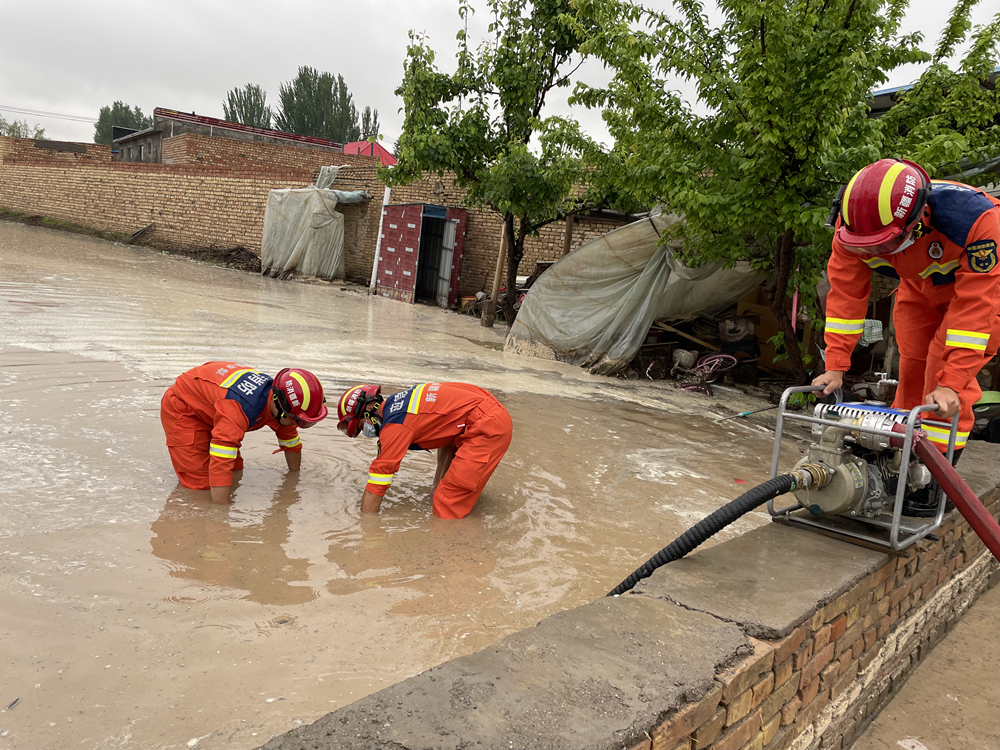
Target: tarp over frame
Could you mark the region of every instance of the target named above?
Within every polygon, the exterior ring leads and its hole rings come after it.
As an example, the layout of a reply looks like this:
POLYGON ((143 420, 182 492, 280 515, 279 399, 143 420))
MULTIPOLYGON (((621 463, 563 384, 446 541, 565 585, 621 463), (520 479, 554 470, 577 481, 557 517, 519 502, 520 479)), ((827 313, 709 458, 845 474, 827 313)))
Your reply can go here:
POLYGON ((658 243, 665 228, 680 220, 676 216, 656 215, 613 230, 575 249, 543 273, 529 290, 506 340, 504 350, 523 355, 563 361, 589 368, 594 374, 610 374, 631 362, 647 335, 652 322, 657 319, 680 320, 703 314, 710 315, 722 310, 759 285, 766 276, 742 262, 729 269, 718 263, 689 268, 676 257, 680 242, 658 243))
POLYGON ((261 250, 261 273, 266 275, 284 277, 294 273, 328 279, 344 278, 344 216, 336 210, 339 203, 359 202, 370 196, 362 192, 349 192, 310 187, 302 189, 279 189, 269 191, 265 212, 261 250))

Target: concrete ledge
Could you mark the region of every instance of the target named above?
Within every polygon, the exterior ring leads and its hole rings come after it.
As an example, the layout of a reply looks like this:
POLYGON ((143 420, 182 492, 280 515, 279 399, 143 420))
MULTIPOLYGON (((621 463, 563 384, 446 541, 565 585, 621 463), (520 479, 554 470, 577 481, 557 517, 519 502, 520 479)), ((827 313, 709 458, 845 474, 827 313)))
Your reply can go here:
MULTIPOLYGON (((560 613, 481 652, 448 662, 271 740, 261 750, 479 749, 612 750, 829 750, 845 749, 890 699, 914 668, 999 574, 996 563, 957 512, 947 517, 935 540, 922 540, 900 558, 775 523, 662 568, 630 594, 560 613)), ((969 443, 960 471, 995 516, 1000 509, 1000 445, 969 443)))
POLYGON ((706 615, 644 597, 605 599, 546 619, 536 627, 508 637, 489 649, 445 663, 266 743, 265 750, 409 748, 533 748, 549 750, 588 748, 615 750, 641 742, 665 712, 664 707, 699 701, 714 687, 714 673, 750 651, 746 636, 735 626, 706 615))
POLYGON ((721 544, 660 568, 633 589, 636 594, 662 599, 737 624, 751 636, 771 640, 783 638, 812 615, 818 607, 832 602, 846 590, 885 564, 887 554, 833 539, 805 530, 772 523, 721 544))

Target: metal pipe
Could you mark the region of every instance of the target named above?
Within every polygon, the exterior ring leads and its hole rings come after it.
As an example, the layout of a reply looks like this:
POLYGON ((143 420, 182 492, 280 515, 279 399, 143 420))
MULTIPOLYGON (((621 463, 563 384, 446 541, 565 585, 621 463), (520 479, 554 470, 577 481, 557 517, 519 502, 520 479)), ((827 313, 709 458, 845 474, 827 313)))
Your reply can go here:
POLYGON ((979 499, 959 475, 953 466, 937 448, 920 433, 914 436, 915 452, 929 469, 931 474, 996 559, 1000 561, 1000 524, 990 514, 979 499))

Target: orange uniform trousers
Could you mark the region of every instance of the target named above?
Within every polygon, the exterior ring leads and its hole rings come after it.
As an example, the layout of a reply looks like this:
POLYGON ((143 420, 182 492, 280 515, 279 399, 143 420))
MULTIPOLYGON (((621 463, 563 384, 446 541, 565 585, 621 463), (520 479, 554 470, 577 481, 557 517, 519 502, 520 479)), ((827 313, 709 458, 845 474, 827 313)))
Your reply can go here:
MULTIPOLYGON (((161 400, 160 418, 166 437, 166 442, 174 470, 182 486, 196 490, 211 490, 209 477, 210 447, 213 426, 202 421, 189 406, 175 396, 171 387, 167 389, 161 400)), ((243 459, 238 451, 233 471, 243 470, 243 459)))
MULTIPOLYGON (((900 356, 898 386, 893 406, 899 409, 910 409, 925 402, 925 396, 936 388, 944 366, 946 327, 942 325, 947 306, 939 308, 931 306, 925 298, 916 294, 907 294, 904 283, 897 292, 893 313, 900 356)), ((961 406, 959 418, 957 449, 964 447, 966 437, 972 430, 975 420, 973 406, 983 395, 976 377, 972 377, 958 394, 961 406)), ((934 412, 925 412, 921 418, 935 429, 931 440, 944 453, 947 449, 947 438, 939 431, 949 429, 951 424, 934 418, 934 412)), ((994 325, 983 358, 983 366, 995 355, 1000 344, 1000 333, 994 325)))
POLYGON ((490 478, 508 449, 512 438, 513 426, 509 414, 499 401, 491 397, 483 401, 469 412, 464 433, 455 438, 457 451, 445 475, 441 480, 433 497, 433 514, 443 519, 462 519, 471 512, 490 478))

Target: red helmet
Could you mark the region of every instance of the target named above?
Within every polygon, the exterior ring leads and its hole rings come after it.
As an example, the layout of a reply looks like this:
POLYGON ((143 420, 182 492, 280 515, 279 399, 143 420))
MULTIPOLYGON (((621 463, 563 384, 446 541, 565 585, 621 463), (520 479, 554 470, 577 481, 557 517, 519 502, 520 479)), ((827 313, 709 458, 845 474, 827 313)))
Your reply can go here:
POLYGON ((299 427, 309 427, 325 418, 328 414, 322 385, 313 373, 303 369, 286 369, 281 370, 274 379, 273 392, 280 410, 294 419, 299 427))
POLYGON ((919 222, 931 189, 930 178, 924 169, 913 162, 894 159, 883 159, 860 170, 847 185, 840 200, 840 223, 835 232, 835 239, 848 250, 857 254, 877 256, 892 254, 898 250, 919 222))
POLYGON ((338 429, 346 433, 348 437, 355 438, 359 433, 359 427, 363 413, 367 405, 373 402, 380 403, 382 399, 380 386, 374 385, 360 385, 347 389, 338 402, 338 429))

